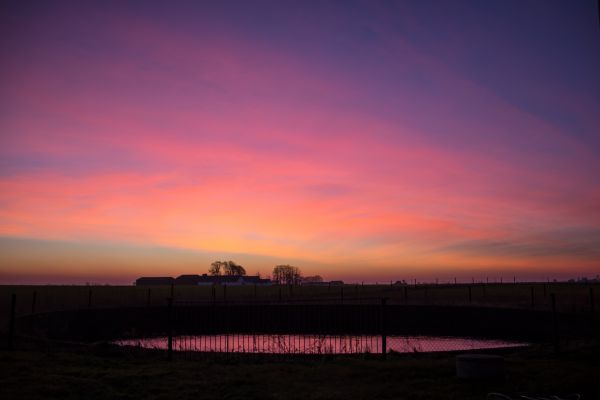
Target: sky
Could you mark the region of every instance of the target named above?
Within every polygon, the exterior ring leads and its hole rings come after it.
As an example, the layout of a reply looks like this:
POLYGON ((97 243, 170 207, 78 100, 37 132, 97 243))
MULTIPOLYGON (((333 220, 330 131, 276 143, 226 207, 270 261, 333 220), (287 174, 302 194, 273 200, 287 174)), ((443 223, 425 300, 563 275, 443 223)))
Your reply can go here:
POLYGON ((487 278, 549 279, 600 274, 600 29, 596 1, 283 1, 90 1, 2 1, 0 17, 0 283, 130 283, 140 275, 176 276, 185 273, 206 273, 212 260, 233 260, 266 277, 277 264, 295 264, 304 274, 355 282, 487 278))

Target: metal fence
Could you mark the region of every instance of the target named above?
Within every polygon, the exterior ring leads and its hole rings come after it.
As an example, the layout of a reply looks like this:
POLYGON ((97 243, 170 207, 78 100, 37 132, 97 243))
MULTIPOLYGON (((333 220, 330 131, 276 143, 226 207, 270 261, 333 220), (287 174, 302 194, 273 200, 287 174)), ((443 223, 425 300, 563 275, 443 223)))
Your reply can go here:
POLYGON ((14 346, 15 337, 23 335, 88 343, 111 342, 127 349, 155 349, 173 357, 237 356, 306 357, 339 355, 386 356, 392 353, 414 353, 448 351, 462 351, 520 346, 530 343, 550 344, 557 351, 575 343, 599 337, 599 319, 592 302, 587 312, 569 313, 560 308, 561 298, 553 293, 547 293, 549 306, 541 307, 534 302, 528 307, 493 307, 473 301, 473 286, 459 287, 466 292, 470 302, 462 303, 410 302, 412 288, 393 289, 402 295, 394 297, 367 297, 354 288, 341 287, 337 296, 300 296, 298 292, 284 296, 285 287, 275 287, 274 294, 266 299, 259 297, 227 296, 227 287, 211 287, 208 296, 189 301, 183 296, 175 296, 177 288, 169 288, 159 297, 155 288, 149 288, 143 305, 95 306, 93 287, 87 289, 87 304, 80 308, 48 312, 41 312, 35 309, 39 296, 13 296, 8 317, 8 346, 14 346), (31 312, 19 314, 17 304, 24 297, 31 306, 31 312))
POLYGON ((549 311, 479 307, 391 304, 388 299, 347 298, 343 301, 309 301, 301 300, 265 303, 231 302, 170 302, 164 320, 168 327, 163 335, 148 334, 145 338, 127 338, 118 341, 118 345, 166 350, 170 357, 204 357, 212 355, 245 356, 267 355, 273 357, 355 355, 386 357, 389 353, 420 353, 481 350, 526 346, 532 343, 546 343, 559 350, 560 340, 573 342, 585 338, 593 338, 599 331, 597 318, 563 313, 559 319, 557 311, 549 311))

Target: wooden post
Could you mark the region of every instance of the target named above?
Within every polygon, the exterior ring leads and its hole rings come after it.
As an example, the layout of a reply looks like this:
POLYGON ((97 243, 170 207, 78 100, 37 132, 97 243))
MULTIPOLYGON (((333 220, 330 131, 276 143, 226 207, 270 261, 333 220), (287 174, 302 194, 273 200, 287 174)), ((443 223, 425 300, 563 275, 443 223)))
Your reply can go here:
POLYGON ((553 333, 554 349, 555 353, 559 353, 560 349, 559 340, 559 338, 558 319, 556 307, 556 298, 555 293, 551 293, 550 296, 551 296, 551 300, 553 320, 553 333))
POLYGON ((37 295, 37 291, 34 291, 32 295, 32 301, 31 310, 31 314, 33 314, 35 313, 36 305, 37 295))
POLYGON ((8 344, 8 350, 13 349, 14 341, 15 320, 16 306, 16 294, 13 293, 11 297, 11 304, 9 317, 9 321, 8 344))
POLYGON ((457 285, 457 279, 455 276, 454 280, 454 284, 457 285))
POLYGON ((408 300, 408 285, 405 285, 404 288, 404 300, 406 304, 408 300))
POLYGON ((214 304, 216 301, 216 290, 214 282, 211 286, 212 290, 212 298, 214 304))
POLYGON ((386 360, 387 352, 387 341, 386 318, 386 308, 387 298, 382 298, 381 301, 380 320, 381 330, 382 350, 381 348, 382 354, 382 358, 386 360))
POLYGON ((282 289, 280 284, 279 289, 279 302, 282 302, 282 289))
POLYGON ((504 283, 503 282, 503 278, 501 276, 500 278, 500 284, 504 283))
POLYGON ((92 290, 90 286, 88 293, 88 308, 91 308, 92 304, 92 290))
POLYGON ((534 289, 534 288, 532 285, 530 288, 531 307, 532 308, 536 307, 535 306, 534 289))
POLYGON ((513 283, 516 284, 516 276, 514 276, 513 279, 513 283))
POLYGON ((340 293, 341 303, 345 302, 344 301, 344 289, 342 285, 340 288, 341 289, 340 293))
POLYGON ((170 290, 170 297, 173 298, 174 298, 174 283, 171 283, 170 290))
POLYGON ((473 303, 472 302, 472 287, 470 286, 468 286, 468 294, 469 304, 473 303))
POLYGON ((150 307, 151 303, 151 288, 148 288, 147 295, 147 307, 150 307))
POLYGON ((543 285, 543 295, 545 299, 546 297, 547 285, 545 282, 543 285))
POLYGON ((223 284, 223 301, 225 302, 227 299, 227 285, 225 284, 223 284))
POLYGON ((173 299, 171 296, 168 300, 167 320, 168 346, 168 360, 171 361, 173 354, 173 299))
POLYGON ((254 284, 254 297, 256 300, 257 296, 257 286, 258 285, 254 284))
POLYGON ((593 288, 591 285, 589 288, 589 289, 590 310, 592 314, 595 313, 595 306, 594 297, 593 288))

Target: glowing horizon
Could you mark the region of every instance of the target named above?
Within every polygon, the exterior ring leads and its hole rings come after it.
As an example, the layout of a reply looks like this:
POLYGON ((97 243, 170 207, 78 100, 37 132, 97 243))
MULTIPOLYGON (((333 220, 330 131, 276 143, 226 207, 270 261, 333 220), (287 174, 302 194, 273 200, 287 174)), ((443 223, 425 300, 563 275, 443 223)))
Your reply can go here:
POLYGON ((505 2, 496 4, 444 3, 433 6, 415 3, 342 2, 338 3, 234 2, 211 4, 144 2, 144 7, 128 2, 67 3, 3 6, 0 76, 0 160, 0 283, 31 282, 130 282, 139 275, 204 273, 213 259, 233 259, 253 273, 269 274, 276 262, 297 265, 304 273, 351 281, 512 276, 533 278, 591 276, 600 272, 600 90, 597 11, 594 2, 547 4, 505 2))

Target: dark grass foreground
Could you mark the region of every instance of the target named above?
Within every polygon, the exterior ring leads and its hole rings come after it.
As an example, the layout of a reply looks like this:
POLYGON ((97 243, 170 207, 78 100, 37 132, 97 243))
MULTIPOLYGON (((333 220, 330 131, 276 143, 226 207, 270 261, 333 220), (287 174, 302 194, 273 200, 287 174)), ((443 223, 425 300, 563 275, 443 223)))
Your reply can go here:
POLYGON ((93 346, 45 350, 35 349, 11 351, 0 350, 0 399, 274 399, 484 399, 489 391, 499 391, 513 395, 521 393, 566 395, 575 392, 582 394, 584 399, 600 399, 600 347, 573 351, 557 356, 540 349, 506 353, 508 375, 506 381, 469 383, 455 379, 454 355, 432 355, 392 356, 389 360, 339 358, 324 361, 286 362, 195 361, 187 360, 165 361, 163 354, 134 353, 119 351, 109 346, 93 346))

